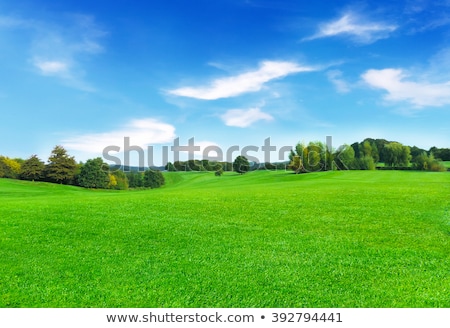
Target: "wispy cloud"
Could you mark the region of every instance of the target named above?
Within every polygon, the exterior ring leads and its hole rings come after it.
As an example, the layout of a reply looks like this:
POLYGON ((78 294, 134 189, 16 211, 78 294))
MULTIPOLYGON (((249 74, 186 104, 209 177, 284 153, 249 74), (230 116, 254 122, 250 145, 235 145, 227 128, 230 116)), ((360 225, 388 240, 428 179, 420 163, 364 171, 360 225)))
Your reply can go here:
POLYGON ((34 67, 35 72, 44 76, 57 78, 66 85, 87 91, 95 90, 83 79, 86 73, 83 67, 83 59, 88 55, 93 55, 102 52, 103 48, 100 41, 107 34, 96 23, 92 16, 80 15, 67 15, 64 25, 55 21, 45 20, 26 19, 10 16, 0 16, 0 28, 8 29, 15 33, 19 33, 19 30, 28 32, 32 42, 28 45, 30 56, 27 61, 34 67))
POLYGON ((405 101, 410 103, 417 109, 430 106, 437 107, 450 104, 450 81, 442 83, 434 83, 422 80, 419 82, 408 80, 409 76, 404 70, 389 68, 379 70, 375 69, 371 69, 365 72, 362 76, 363 81, 373 88, 385 90, 388 94, 384 96, 385 100, 393 102, 405 101))
POLYGON ((247 110, 240 109, 236 109, 228 110, 225 114, 221 115, 221 118, 227 126, 231 126, 244 128, 249 126, 258 121, 263 120, 268 121, 272 121, 273 117, 269 114, 262 112, 260 108, 251 108, 247 110))
POLYGON ((20 28, 18 27, 27 28, 34 24, 33 23, 29 21, 21 19, 16 17, 10 16, 0 16, 0 28, 20 28))
POLYGON ((67 63, 60 61, 44 61, 36 59, 34 63, 34 64, 40 71, 43 75, 62 75, 67 74, 68 70, 69 70, 68 63, 67 63))
POLYGON ((329 81, 335 86, 336 90, 340 93, 346 93, 350 92, 350 87, 348 83, 340 77, 342 77, 342 72, 338 70, 332 70, 327 72, 327 76, 329 81))
POLYGON ((133 119, 122 127, 112 131, 100 133, 92 133, 75 135, 62 141, 63 146, 70 150, 74 150, 83 152, 100 154, 104 148, 111 145, 123 148, 125 137, 129 137, 132 145, 143 147, 150 145, 172 142, 175 137, 175 128, 172 124, 165 123, 153 118, 146 118, 142 119, 133 119))
POLYGON ((387 38, 389 34, 397 29, 396 25, 389 24, 385 22, 375 21, 371 21, 368 17, 364 17, 354 12, 349 11, 336 20, 329 22, 320 24, 317 32, 312 36, 304 38, 302 41, 308 41, 316 39, 339 36, 349 37, 353 41, 360 44, 368 44, 373 43, 380 39, 387 38))
POLYGON ((313 71, 318 69, 311 67, 298 65, 297 63, 285 61, 263 61, 257 70, 247 72, 233 76, 213 80, 209 85, 196 87, 184 87, 167 91, 172 95, 194 98, 206 100, 212 100, 233 97, 246 93, 260 91, 266 83, 272 80, 284 77, 291 74, 313 71))
POLYGON ((447 0, 443 1, 425 1, 421 0, 415 1, 414 0, 406 2, 404 12, 409 19, 407 20, 408 24, 408 33, 414 34, 436 29, 450 24, 450 15, 449 11, 450 5, 450 1, 447 0))

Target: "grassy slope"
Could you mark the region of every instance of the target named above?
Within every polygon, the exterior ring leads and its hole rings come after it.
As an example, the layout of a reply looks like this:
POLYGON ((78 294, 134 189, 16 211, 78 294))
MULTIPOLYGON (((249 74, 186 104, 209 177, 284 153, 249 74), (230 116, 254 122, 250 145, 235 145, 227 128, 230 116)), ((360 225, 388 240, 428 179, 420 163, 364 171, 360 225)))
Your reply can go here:
POLYGON ((387 172, 331 172, 295 175, 284 172, 256 172, 241 176, 229 173, 219 178, 211 174, 167 173, 167 187, 158 190, 123 192, 86 190, 72 187, 0 179, 0 307, 450 307, 450 173, 387 172))

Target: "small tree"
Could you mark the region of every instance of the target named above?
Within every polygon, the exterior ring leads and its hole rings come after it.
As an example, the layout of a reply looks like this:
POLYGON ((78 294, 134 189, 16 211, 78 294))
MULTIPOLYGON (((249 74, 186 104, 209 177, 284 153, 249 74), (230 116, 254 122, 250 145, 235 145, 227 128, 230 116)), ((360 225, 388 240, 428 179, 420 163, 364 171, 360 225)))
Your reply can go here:
POLYGON ((87 188, 108 188, 108 186, 111 182, 107 166, 100 157, 94 159, 90 159, 82 166, 78 180, 80 186, 87 188))
POLYGON ((140 188, 144 186, 143 175, 141 172, 136 172, 133 171, 125 173, 128 180, 129 187, 132 188, 140 188))
POLYGON ((295 174, 301 173, 303 168, 302 161, 300 157, 301 156, 293 155, 290 163, 287 167, 295 172, 295 174))
POLYGON ((150 169, 144 172, 143 182, 143 186, 147 188, 158 188, 165 184, 165 180, 163 174, 159 171, 150 169))
POLYGON ((233 170, 240 174, 243 174, 249 171, 250 167, 250 165, 248 159, 244 156, 237 156, 234 162, 233 163, 233 170))
POLYGON ((432 153, 428 156, 426 152, 423 152, 423 153, 415 157, 413 161, 413 168, 417 170, 425 170, 442 172, 446 170, 445 166, 440 163, 439 162, 439 161, 435 159, 433 153, 432 153))
POLYGON ((123 171, 119 170, 118 170, 111 173, 110 174, 110 188, 120 190, 127 190, 129 187, 129 183, 128 179, 126 175, 123 171), (116 183, 113 187, 111 184, 111 183, 114 179, 116 183))
POLYGON ((45 168, 45 164, 36 156, 38 155, 33 155, 22 164, 20 174, 20 178, 24 180, 29 180, 33 181, 38 180, 43 177, 45 168))
POLYGON ((116 189, 117 185, 117 181, 116 177, 112 174, 110 173, 108 176, 109 180, 108 187, 110 189, 116 189))
POLYGON ((77 168, 77 165, 73 156, 69 156, 66 150, 61 146, 55 146, 48 160, 48 164, 46 167, 45 174, 47 179, 52 182, 68 184, 72 183, 74 179, 77 168))
POLYGON ((350 170, 354 169, 359 166, 358 165, 355 159, 355 152, 353 147, 346 145, 341 145, 336 151, 334 155, 334 161, 336 164, 338 169, 341 170, 350 170))
POLYGON ((18 178, 19 175, 21 170, 21 165, 18 160, 9 158, 9 157, 0 156, 0 177, 10 178, 14 179, 18 178))
POLYGON ((396 167, 404 166, 405 167, 409 166, 410 160, 411 160, 410 149, 408 146, 404 146, 400 143, 396 142, 392 142, 385 145, 384 150, 385 163, 387 166, 396 167))
POLYGON ((359 165, 359 169, 364 170, 375 170, 376 168, 373 157, 369 155, 365 155, 365 156, 359 159, 358 160, 359 165))

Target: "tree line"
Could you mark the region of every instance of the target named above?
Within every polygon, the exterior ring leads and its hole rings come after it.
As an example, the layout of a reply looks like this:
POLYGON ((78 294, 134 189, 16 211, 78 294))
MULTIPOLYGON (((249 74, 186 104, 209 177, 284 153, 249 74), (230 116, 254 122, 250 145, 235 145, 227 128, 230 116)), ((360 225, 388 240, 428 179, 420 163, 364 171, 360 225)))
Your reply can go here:
POLYGON ((161 172, 149 169, 142 172, 124 172, 120 170, 111 170, 110 166, 99 157, 87 160, 86 163, 77 163, 74 157, 69 155, 67 151, 61 146, 55 146, 50 155, 46 164, 34 154, 26 160, 20 159, 12 159, 4 156, 0 156, 0 178, 8 178, 35 181, 40 181, 79 186, 87 188, 125 190, 131 188, 157 188, 165 184, 165 179, 161 172))
MULTIPOLYGON (((269 170, 290 169, 297 173, 334 170, 413 169, 411 170, 443 171, 447 170, 440 161, 450 161, 450 148, 443 148, 431 147, 428 151, 415 146, 410 147, 394 141, 367 138, 361 142, 356 142, 350 145, 343 145, 335 149, 328 149, 323 142, 297 143, 290 153, 288 162, 276 163, 251 163, 243 156, 237 156, 233 163, 204 160, 175 161, 166 165, 163 169, 167 171, 214 171, 216 176, 222 175, 224 171, 232 171, 242 174, 252 170, 262 169, 269 170)), ((125 190, 131 188, 157 188, 165 184, 164 176, 159 170, 138 168, 138 171, 130 171, 110 166, 99 157, 87 160, 86 163, 77 163, 62 146, 54 146, 46 164, 35 155, 25 160, 18 158, 13 159, 0 155, 0 178, 8 178, 35 181, 41 181, 92 188, 125 190)))
POLYGON ((406 146, 398 142, 393 142, 382 139, 374 139, 368 138, 363 141, 354 143, 350 145, 343 145, 335 150, 328 149, 323 142, 298 143, 289 155, 290 162, 288 167, 296 173, 300 173, 329 170, 364 170, 387 169, 418 170, 439 171, 446 171, 446 168, 440 161, 450 161, 450 149, 433 147, 427 151, 414 146, 412 147, 406 146))

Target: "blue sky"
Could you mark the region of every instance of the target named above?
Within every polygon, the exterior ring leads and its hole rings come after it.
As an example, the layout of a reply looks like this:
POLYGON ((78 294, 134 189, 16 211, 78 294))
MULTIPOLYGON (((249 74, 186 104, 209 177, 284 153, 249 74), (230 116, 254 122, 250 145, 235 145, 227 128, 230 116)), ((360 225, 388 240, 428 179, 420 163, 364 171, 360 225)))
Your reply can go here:
MULTIPOLYGON (((104 148, 110 145, 124 147, 124 137, 129 137, 132 145, 154 147, 155 165, 161 160, 161 146, 172 146, 176 137, 183 146, 192 137, 202 150, 196 154, 199 159, 205 146, 216 145, 225 151, 234 145, 242 148, 251 145, 261 148, 267 138, 275 147, 292 146, 299 141, 325 141, 326 136, 332 136, 334 146, 356 142, 368 137, 394 140, 428 149, 432 146, 450 147, 450 0, 432 1, 413 0, 397 1, 192 0, 114 1, 10 1, 0 0, 0 154, 25 158, 37 153, 45 161, 54 145, 61 144, 79 160, 101 156, 104 148)), ((251 154, 262 159, 261 150, 251 154)), ((280 160, 274 151, 271 160, 280 160)))

